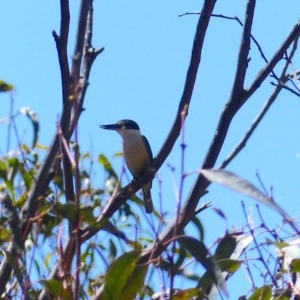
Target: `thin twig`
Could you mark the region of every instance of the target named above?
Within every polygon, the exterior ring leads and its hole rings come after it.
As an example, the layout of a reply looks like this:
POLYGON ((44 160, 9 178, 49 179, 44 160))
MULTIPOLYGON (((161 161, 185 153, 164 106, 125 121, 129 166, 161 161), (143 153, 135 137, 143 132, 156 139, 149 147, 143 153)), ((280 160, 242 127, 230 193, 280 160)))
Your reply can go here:
MULTIPOLYGON (((277 283, 274 277, 273 277, 268 265, 263 257, 262 253, 261 252, 261 248, 258 243, 256 237, 254 233, 254 229, 251 226, 248 221, 247 221, 247 225, 248 227, 254 242, 259 255, 259 261, 261 261, 264 266, 264 267, 271 279, 275 287, 277 287, 277 283)), ((247 216, 244 202, 242 202, 242 205, 245 218, 247 220, 247 216)))
MULTIPOLYGON (((230 17, 232 16, 228 16, 221 14, 212 14, 212 18, 213 17, 221 18, 229 20, 234 20, 238 22, 240 26, 244 26, 243 22, 236 16, 230 17)), ((251 40, 254 42, 258 49, 263 59, 267 64, 268 62, 268 60, 265 55, 259 43, 256 39, 252 33, 250 35, 251 40)), ((201 14, 201 12, 196 12, 192 13, 191 12, 187 13, 181 14, 178 16, 180 17, 187 15, 190 15, 201 14)), ((273 76, 276 78, 277 78, 276 74, 272 71, 273 76)))
POLYGON ((14 90, 13 89, 10 93, 10 106, 8 122, 7 133, 7 146, 6 150, 7 156, 10 149, 11 141, 11 131, 13 119, 14 118, 13 114, 14 110, 15 94, 14 90))
MULTIPOLYGON (((283 84, 282 89, 284 89, 290 92, 299 98, 300 96, 300 92, 297 92, 293 89, 285 85, 284 86, 283 84)), ((278 84, 277 86, 279 86, 278 84)))
POLYGON ((279 61, 283 58, 284 54, 292 43, 297 39, 300 33, 300 19, 295 25, 290 33, 282 44, 272 57, 267 65, 260 71, 255 79, 248 89, 246 94, 248 94, 243 96, 243 102, 245 102, 260 86, 274 68, 278 62, 279 61))

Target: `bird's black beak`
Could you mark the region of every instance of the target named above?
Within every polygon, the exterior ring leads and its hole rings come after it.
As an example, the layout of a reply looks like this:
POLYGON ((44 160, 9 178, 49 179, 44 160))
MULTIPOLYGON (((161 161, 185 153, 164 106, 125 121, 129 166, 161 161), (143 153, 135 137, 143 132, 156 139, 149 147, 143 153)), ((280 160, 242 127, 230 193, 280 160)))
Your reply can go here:
POLYGON ((117 124, 112 124, 108 125, 100 125, 99 127, 103 129, 110 130, 116 130, 120 128, 117 124))

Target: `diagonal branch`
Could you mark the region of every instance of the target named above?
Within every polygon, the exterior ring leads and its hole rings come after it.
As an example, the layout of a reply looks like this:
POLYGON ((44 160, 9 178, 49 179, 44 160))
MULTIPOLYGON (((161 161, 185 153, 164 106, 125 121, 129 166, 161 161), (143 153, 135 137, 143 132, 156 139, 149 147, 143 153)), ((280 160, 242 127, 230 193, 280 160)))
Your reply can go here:
POLYGON ((79 16, 78 27, 74 51, 73 57, 73 61, 71 75, 72 79, 74 83, 78 83, 80 78, 80 75, 82 59, 83 54, 85 45, 85 38, 87 23, 87 19, 89 10, 91 5, 91 1, 81 1, 80 13, 79 16))
POLYGON ((60 32, 59 36, 54 30, 53 32, 53 36, 55 40, 57 49, 60 67, 61 75, 62 86, 63 98, 63 103, 67 103, 68 101, 70 81, 70 74, 69 67, 67 50, 69 31, 70 18, 69 5, 69 0, 60 0, 60 5, 61 17, 60 32))
MULTIPOLYGON (((60 120, 59 129, 60 142, 64 140, 67 144, 63 147, 61 143, 60 144, 60 150, 62 154, 63 174, 63 180, 64 184, 65 196, 67 201, 74 201, 75 197, 71 163, 68 157, 69 147, 68 143, 69 139, 69 128, 70 124, 72 107, 73 107, 74 97, 73 87, 71 83, 71 79, 69 67, 67 47, 68 43, 69 30, 70 22, 70 17, 69 4, 68 0, 61 0, 60 2, 61 20, 61 24, 60 33, 59 37, 54 30, 53 32, 53 36, 55 40, 57 49, 59 62, 60 66, 62 86, 63 102, 62 115, 60 120)), ((69 229, 70 233, 73 230, 74 224, 69 223, 69 229)))
POLYGON ((247 100, 260 86, 276 65, 283 57, 285 53, 289 47, 294 41, 296 39, 297 39, 300 33, 300 20, 298 20, 298 21, 294 26, 292 30, 286 39, 277 51, 273 56, 267 65, 260 71, 255 79, 248 89, 246 95, 243 96, 243 103, 247 101, 247 100))
POLYGON ((255 8, 256 0, 248 0, 245 17, 245 19, 242 36, 240 48, 238 56, 237 67, 233 86, 232 91, 231 99, 235 99, 234 95, 238 95, 242 92, 244 85, 246 73, 248 65, 248 55, 250 50, 251 32, 254 14, 255 8))
POLYGON ((278 79, 279 83, 276 87, 271 95, 259 113, 246 133, 242 139, 228 156, 222 163, 219 167, 220 168, 225 168, 237 155, 245 146, 247 142, 250 138, 252 134, 255 130, 276 99, 279 94, 285 86, 283 80, 281 79, 287 77, 286 73, 289 65, 295 53, 297 48, 297 44, 299 37, 299 36, 294 40, 294 45, 288 57, 281 73, 280 79, 278 79))

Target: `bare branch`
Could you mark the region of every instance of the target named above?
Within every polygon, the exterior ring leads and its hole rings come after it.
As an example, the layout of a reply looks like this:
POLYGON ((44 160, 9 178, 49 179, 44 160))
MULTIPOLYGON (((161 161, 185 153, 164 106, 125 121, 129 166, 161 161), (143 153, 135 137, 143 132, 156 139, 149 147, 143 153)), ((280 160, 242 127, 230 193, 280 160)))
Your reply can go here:
POLYGON ((89 1, 81 1, 81 4, 79 18, 77 29, 76 43, 75 45, 73 59, 72 69, 71 74, 72 80, 75 84, 76 83, 78 82, 80 78, 80 74, 82 59, 84 47, 84 42, 86 30, 87 22, 88 11, 89 11, 92 1, 88 0, 89 1))
MULTIPOLYGON (((75 196, 74 189, 72 173, 72 167, 68 156, 70 152, 68 142, 70 137, 69 134, 69 130, 71 117, 71 113, 74 101, 74 88, 71 83, 71 79, 68 60, 67 46, 68 44, 69 27, 70 19, 69 4, 68 0, 60 0, 61 14, 61 20, 60 37, 54 31, 53 34, 57 48, 61 74, 62 81, 63 101, 63 107, 61 119, 59 125, 58 125, 60 133, 60 142, 65 142, 61 145, 60 149, 62 153, 62 158, 64 183, 66 199, 68 201, 74 201, 75 196)), ((74 224, 70 223, 69 227, 70 232, 73 230, 74 224)))
POLYGON ((69 0, 61 0, 60 2, 61 20, 60 33, 59 37, 54 30, 53 32, 53 36, 55 40, 57 49, 61 73, 61 77, 63 90, 63 100, 65 104, 68 101, 70 77, 69 66, 68 60, 67 49, 69 30, 70 15, 69 10, 69 0))
MULTIPOLYGON (((86 19, 84 41, 82 52, 83 52, 81 73, 80 75, 80 79, 78 83, 77 92, 78 93, 77 97, 77 101, 71 125, 72 133, 77 123, 78 119, 80 115, 83 111, 83 104, 88 85, 89 85, 89 78, 92 65, 98 55, 104 51, 104 48, 102 47, 98 49, 93 48, 92 43, 93 21, 93 5, 92 1, 85 1, 89 3, 89 7, 86 19)), ((78 26, 80 26, 81 22, 80 20, 78 26)))
POLYGON ((289 47, 293 42, 296 38, 297 39, 300 33, 300 19, 295 25, 290 33, 286 39, 277 51, 270 60, 268 64, 259 72, 257 76, 253 82, 247 90, 247 92, 243 97, 243 102, 247 101, 248 98, 259 88, 262 83, 274 68, 279 61, 281 60, 284 55, 284 54, 289 47))
MULTIPOLYGON (((242 21, 236 16, 228 16, 221 14, 212 14, 212 17, 222 18, 223 19, 230 20, 234 20, 238 22, 243 28, 244 26, 244 25, 242 21)), ((265 55, 259 43, 256 39, 252 33, 250 35, 251 40, 255 43, 263 59, 267 64, 268 62, 268 60, 265 55)), ((191 13, 189 12, 185 13, 178 16, 181 17, 186 15, 190 15, 201 14, 201 12, 195 12, 191 13)), ((274 72, 274 77, 277 78, 277 77, 274 72)))
POLYGON ((254 15, 256 0, 248 0, 245 17, 245 21, 243 29, 242 38, 239 52, 238 56, 237 67, 232 92, 231 99, 235 99, 235 95, 241 94, 243 90, 247 67, 248 67, 248 57, 250 49, 250 44, 252 24, 254 15))
POLYGON ((295 90, 285 85, 281 87, 284 89, 285 89, 293 94, 298 97, 300 97, 300 93, 295 91, 295 90))
MULTIPOLYGON (((279 79, 279 83, 276 87, 274 91, 267 101, 258 115, 253 122, 249 129, 246 133, 245 135, 234 149, 222 163, 219 167, 220 168, 225 168, 237 155, 245 146, 247 142, 250 138, 252 134, 255 130, 271 106, 272 105, 283 88, 288 88, 283 84, 281 79, 279 79)), ((300 36, 295 40, 293 48, 288 58, 281 74, 280 78, 286 78, 286 72, 288 68, 290 62, 294 55, 297 48, 297 42, 299 37, 300 36)))

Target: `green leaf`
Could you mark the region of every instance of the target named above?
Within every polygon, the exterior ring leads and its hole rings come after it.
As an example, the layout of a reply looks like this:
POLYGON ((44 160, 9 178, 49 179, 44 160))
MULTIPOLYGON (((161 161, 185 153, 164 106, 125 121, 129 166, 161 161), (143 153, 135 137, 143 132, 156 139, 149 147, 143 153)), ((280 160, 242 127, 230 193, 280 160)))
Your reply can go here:
POLYGON ((21 169, 19 161, 16 157, 11 157, 13 158, 9 158, 8 163, 9 167, 9 171, 8 172, 10 176, 9 175, 9 180, 12 181, 14 180, 16 174, 18 173, 19 169, 21 169))
POLYGON ((144 285, 144 282, 146 274, 148 269, 148 265, 144 264, 146 265, 142 265, 136 266, 136 267, 130 276, 127 281, 127 283, 123 290, 121 299, 128 300, 134 299, 136 298, 136 294, 141 290, 144 285))
MULTIPOLYGON (((220 241, 215 252, 214 257, 217 261, 222 271, 223 278, 227 278, 229 273, 234 273, 240 266, 242 262, 238 261, 238 259, 242 253, 251 242, 253 237, 244 235, 246 234, 231 233, 223 237, 220 241)), ((213 296, 214 293, 218 291, 207 271, 200 279, 198 282, 197 287, 204 291, 209 296, 213 296)))
POLYGON ((226 258, 228 258, 231 256, 235 249, 237 244, 236 241, 236 237, 235 239, 234 235, 229 234, 222 238, 217 247, 214 256, 216 260, 218 260, 226 258))
POLYGON ((290 264, 290 272, 294 273, 294 272, 296 273, 300 273, 300 259, 293 259, 290 264))
POLYGON ((109 256, 110 260, 112 260, 116 258, 117 254, 117 248, 115 244, 112 240, 113 239, 109 239, 109 249, 108 247, 109 252, 109 256))
POLYGON ((37 274, 40 279, 42 276, 43 276, 41 272, 41 266, 39 261, 35 259, 34 260, 33 262, 36 269, 37 274))
POLYGON ((37 143, 36 146, 37 149, 44 150, 46 151, 50 148, 41 144, 37 143))
POLYGON ((45 265, 48 270, 50 270, 50 262, 51 258, 55 255, 53 254, 55 253, 51 252, 47 254, 44 261, 45 265))
POLYGON ((51 208, 51 212, 53 212, 57 214, 57 216, 65 218, 71 220, 76 220, 77 214, 77 208, 74 202, 68 202, 66 203, 57 203, 51 208))
POLYGON ((190 288, 188 289, 182 290, 173 294, 172 297, 173 300, 186 300, 195 299, 192 297, 197 297, 201 296, 201 294, 199 290, 195 288, 190 288))
POLYGON ((241 266, 242 262, 242 261, 235 260, 231 259, 222 259, 217 261, 222 271, 225 271, 231 273, 231 274, 237 271, 240 266, 241 266))
POLYGON ((176 272, 176 273, 181 269, 182 265, 186 259, 187 257, 187 252, 185 248, 184 247, 180 247, 177 252, 178 256, 177 260, 174 263, 174 272, 176 272))
POLYGON ((33 128, 33 137, 32 148, 34 148, 37 143, 39 132, 39 121, 36 114, 35 113, 30 107, 24 107, 19 110, 21 114, 25 115, 28 117, 32 124, 33 128))
POLYGON ((29 172, 24 168, 22 168, 21 172, 22 178, 23 176, 24 183, 26 187, 26 190, 29 191, 32 185, 34 176, 31 172, 29 172))
POLYGON ((286 247, 290 246, 290 244, 286 242, 274 242, 269 240, 267 241, 271 244, 274 244, 278 249, 282 249, 286 247))
MULTIPOLYGON (((198 282, 200 277, 199 275, 192 271, 184 268, 181 268, 177 273, 177 274, 182 276, 186 279, 187 279, 198 282)), ((170 271, 170 268, 169 269, 170 271)))
POLYGON ((207 179, 211 181, 225 186, 235 191, 255 199, 268 203, 270 202, 270 197, 263 193, 252 184, 231 172, 221 169, 202 169, 201 172, 207 179))
POLYGON ((213 257, 210 255, 208 250, 204 244, 204 243, 192 237, 186 236, 179 236, 177 240, 182 245, 186 248, 186 250, 190 252, 196 259, 198 261, 205 267, 208 273, 211 277, 214 283, 222 290, 225 295, 229 295, 228 294, 226 286, 226 282, 225 282, 219 266, 213 257))
POLYGON ((287 219, 289 218, 286 212, 277 204, 275 202, 273 198, 267 195, 262 192, 250 182, 242 178, 231 172, 221 169, 202 169, 201 172, 209 181, 217 183, 233 190, 244 195, 252 198, 274 209, 287 219))
POLYGON ((0 80, 0 92, 4 92, 11 91, 14 89, 14 86, 2 80, 0 80))
POLYGON ((108 269, 105 278, 105 282, 102 290, 98 298, 99 300, 122 299, 126 300, 133 299, 141 287, 141 278, 145 278, 144 277, 146 271, 144 268, 140 269, 142 267, 137 267, 137 262, 140 257, 141 251, 134 250, 130 252, 125 253, 112 263, 108 269), (140 275, 140 279, 138 278, 140 275))
POLYGON ((269 300, 271 299, 272 291, 271 287, 269 285, 265 285, 255 290, 252 294, 248 299, 249 300, 269 300))
POLYGON ((0 160, 0 178, 5 179, 3 180, 7 180, 7 165, 6 161, 2 160, 0 160))
POLYGON ((116 152, 114 155, 114 157, 123 157, 123 152, 116 152))
POLYGON ((93 212, 94 208, 93 207, 88 205, 89 206, 84 206, 80 208, 80 217, 82 221, 86 222, 90 225, 92 225, 96 223, 97 219, 94 215, 93 212))
POLYGON ((3 241, 7 242, 11 237, 11 233, 12 235, 11 231, 6 228, 2 226, 0 228, 0 242, 5 242, 3 241))
POLYGON ((48 292, 57 297, 60 296, 62 288, 61 285, 63 284, 58 280, 54 279, 50 279, 48 280, 40 280, 40 282, 48 292))
POLYGON ((209 262, 207 259, 208 255, 209 257, 210 255, 204 243, 192 237, 188 236, 179 236, 177 239, 180 244, 188 251, 190 252, 193 257, 194 257, 202 264, 207 268, 207 266, 209 262))
POLYGON ((191 222, 195 225, 199 232, 199 238, 202 242, 204 239, 204 229, 202 223, 199 218, 195 217, 192 220, 191 218, 191 222))
POLYGON ((115 178, 117 178, 118 177, 113 168, 111 164, 105 155, 101 154, 100 156, 99 154, 98 161, 104 168, 109 174, 111 176, 115 178))
POLYGON ((51 296, 52 300, 54 295, 57 299, 72 300, 73 298, 73 297, 69 290, 63 288, 62 281, 61 281, 54 279, 51 279, 47 280, 40 280, 39 282, 43 285, 47 292, 51 294, 52 298, 51 296))

